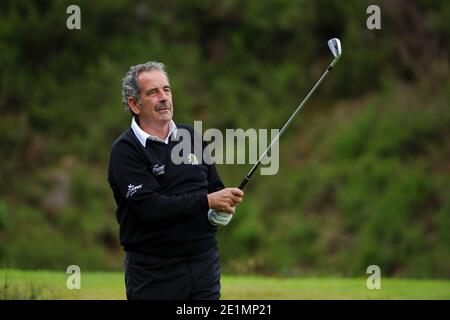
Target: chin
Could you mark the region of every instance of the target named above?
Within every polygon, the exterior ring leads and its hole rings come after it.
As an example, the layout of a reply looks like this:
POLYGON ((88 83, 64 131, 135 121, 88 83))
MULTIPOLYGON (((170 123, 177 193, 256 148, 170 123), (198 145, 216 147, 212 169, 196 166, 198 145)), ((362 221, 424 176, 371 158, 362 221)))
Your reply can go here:
POLYGON ((162 115, 160 118, 161 121, 171 121, 172 119, 172 114, 169 115, 169 114, 165 115, 162 115))

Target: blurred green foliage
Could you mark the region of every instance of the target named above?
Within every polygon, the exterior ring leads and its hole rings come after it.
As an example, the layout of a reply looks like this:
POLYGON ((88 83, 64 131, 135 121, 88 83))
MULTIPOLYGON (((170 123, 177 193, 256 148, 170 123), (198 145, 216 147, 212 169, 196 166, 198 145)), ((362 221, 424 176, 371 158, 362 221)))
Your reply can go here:
MULTIPOLYGON (((129 116, 120 103, 120 81, 129 66, 150 60, 161 60, 167 65, 173 89, 176 121, 191 124, 196 120, 203 120, 203 128, 279 128, 331 60, 325 41, 338 36, 344 45, 342 59, 280 142, 280 172, 274 176, 255 176, 232 224, 218 231, 224 271, 242 273, 362 275, 370 264, 378 264, 386 275, 417 277, 450 277, 450 171, 448 51, 450 4, 446 1, 330 1, 294 1, 282 0, 260 1, 227 0, 221 1, 3 1, 0 5, 0 154, 2 158, 0 169, 0 262, 6 267, 64 269, 71 263, 86 269, 120 269, 122 264, 112 195, 106 182, 106 170, 111 142, 129 126, 129 116), (373 31, 366 29, 366 7, 377 3, 382 9, 382 29, 373 31), (80 5, 82 15, 82 29, 71 31, 66 28, 66 7, 71 4, 80 5)), ((219 170, 227 185, 237 185, 249 165, 220 165, 219 170)))

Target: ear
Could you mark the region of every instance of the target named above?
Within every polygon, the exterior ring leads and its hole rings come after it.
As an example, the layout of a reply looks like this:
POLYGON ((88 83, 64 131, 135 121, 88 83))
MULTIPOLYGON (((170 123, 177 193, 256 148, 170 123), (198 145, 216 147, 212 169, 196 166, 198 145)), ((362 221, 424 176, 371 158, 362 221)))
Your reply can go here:
POLYGON ((134 114, 138 115, 140 112, 140 106, 136 100, 136 99, 132 97, 128 97, 128 105, 134 114))

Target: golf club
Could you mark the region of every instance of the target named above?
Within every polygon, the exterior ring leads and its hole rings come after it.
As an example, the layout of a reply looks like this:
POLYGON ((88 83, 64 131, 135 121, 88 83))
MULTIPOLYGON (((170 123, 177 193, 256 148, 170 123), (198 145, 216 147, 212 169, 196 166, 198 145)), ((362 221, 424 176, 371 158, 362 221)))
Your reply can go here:
MULTIPOLYGON (((279 140, 280 137, 291 123, 295 117, 309 99, 326 76, 329 73, 340 58, 342 53, 341 41, 337 38, 332 38, 327 42, 330 49, 332 53, 335 58, 328 67, 317 82, 290 117, 277 135, 273 140, 241 182, 238 188, 243 190, 246 185, 250 180, 253 174, 256 170, 260 164, 262 160, 267 154, 271 148, 274 143, 279 140)), ((221 212, 217 213, 212 208, 208 214, 215 214, 218 219, 223 218, 223 221, 230 221, 232 214, 221 212)))

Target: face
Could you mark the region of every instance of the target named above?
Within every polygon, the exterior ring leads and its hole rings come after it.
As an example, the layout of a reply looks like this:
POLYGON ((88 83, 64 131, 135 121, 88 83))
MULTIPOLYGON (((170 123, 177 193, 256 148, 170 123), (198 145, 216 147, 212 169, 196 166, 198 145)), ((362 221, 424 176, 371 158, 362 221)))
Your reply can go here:
POLYGON ((135 114, 138 114, 140 122, 151 123, 167 123, 171 121, 173 116, 173 107, 171 89, 167 78, 161 71, 155 70, 153 71, 145 71, 140 73, 138 77, 138 84, 140 88, 140 104, 132 98, 129 98, 129 104, 135 114))

